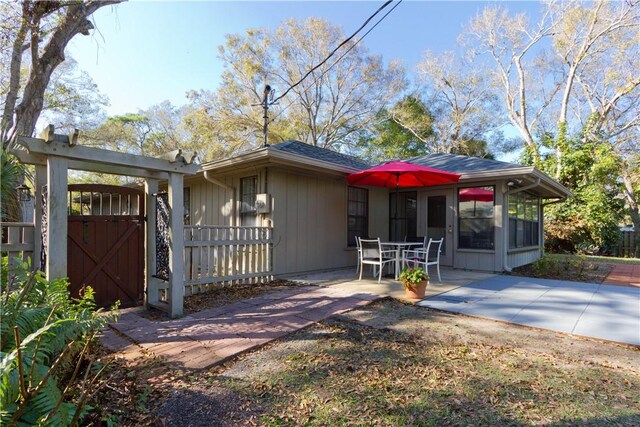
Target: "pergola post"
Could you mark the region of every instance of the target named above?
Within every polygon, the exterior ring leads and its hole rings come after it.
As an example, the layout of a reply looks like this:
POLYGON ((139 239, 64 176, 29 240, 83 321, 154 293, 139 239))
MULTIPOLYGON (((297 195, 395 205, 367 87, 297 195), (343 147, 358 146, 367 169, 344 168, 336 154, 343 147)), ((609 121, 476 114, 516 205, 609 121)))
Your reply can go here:
POLYGON ((50 156, 46 159, 48 191, 46 235, 46 279, 51 280, 63 277, 67 277, 67 246, 68 230, 67 213, 67 194, 68 190, 67 181, 68 163, 66 158, 50 156))
POLYGON ((157 179, 145 178, 145 208, 146 212, 145 237, 145 281, 146 285, 145 299, 144 303, 147 310, 150 305, 158 305, 160 300, 159 289, 160 278, 155 277, 156 267, 156 229, 157 225, 156 216, 156 198, 155 196, 158 192, 159 182, 157 179))
POLYGON ((182 316, 183 312, 184 284, 184 216, 183 193, 183 174, 179 173, 170 173, 168 184, 168 201, 170 212, 169 229, 169 315, 173 318, 182 316))
POLYGON ((70 135, 56 135, 51 124, 42 138, 19 137, 17 146, 10 151, 23 163, 36 165, 35 192, 36 196, 34 225, 35 241, 34 264, 38 263, 40 256, 42 205, 41 200, 43 186, 47 184, 46 237, 46 275, 49 280, 67 276, 68 226, 68 189, 67 174, 69 169, 115 174, 144 178, 147 215, 145 249, 146 289, 145 304, 167 309, 167 305, 160 301, 160 289, 166 286, 162 280, 156 277, 156 197, 160 180, 168 179, 168 196, 171 215, 169 226, 169 278, 167 299, 169 314, 173 317, 181 316, 183 312, 184 278, 183 240, 184 236, 183 176, 196 174, 201 167, 194 163, 196 153, 177 150, 156 158, 111 151, 92 147, 84 147, 76 144, 77 132, 70 135))

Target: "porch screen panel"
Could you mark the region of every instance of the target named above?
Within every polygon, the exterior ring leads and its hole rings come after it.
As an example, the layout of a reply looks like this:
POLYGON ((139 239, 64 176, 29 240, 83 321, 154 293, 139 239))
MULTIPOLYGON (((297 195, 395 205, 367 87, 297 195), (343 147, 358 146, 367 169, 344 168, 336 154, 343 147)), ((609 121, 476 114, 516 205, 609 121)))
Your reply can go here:
POLYGON ((534 247, 539 245, 539 224, 540 198, 532 194, 523 192, 509 195, 509 248, 513 249, 527 247, 534 247))
POLYGON ((494 221, 494 186, 486 186, 484 187, 471 187, 458 190, 458 211, 459 223, 458 248, 463 249, 472 249, 493 250, 495 245, 494 221))
POLYGON ((356 246, 355 237, 368 237, 368 190, 366 189, 355 187, 348 187, 348 201, 347 206, 348 210, 347 214, 348 230, 347 242, 350 247, 356 246))

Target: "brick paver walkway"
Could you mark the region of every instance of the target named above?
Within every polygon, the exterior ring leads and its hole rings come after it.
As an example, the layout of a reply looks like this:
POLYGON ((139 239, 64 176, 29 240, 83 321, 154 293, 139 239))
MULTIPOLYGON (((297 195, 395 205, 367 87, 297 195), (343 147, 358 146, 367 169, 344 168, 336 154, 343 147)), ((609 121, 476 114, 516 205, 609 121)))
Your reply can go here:
POLYGON ((614 268, 609 274, 602 284, 605 284, 623 286, 627 286, 640 287, 640 264, 613 264, 614 268))
POLYGON ((123 314, 118 323, 110 326, 123 335, 119 335, 110 330, 103 335, 102 344, 113 351, 117 351, 132 359, 141 354, 141 349, 161 358, 166 364, 185 369, 203 369, 219 363, 235 355, 264 344, 329 317, 370 303, 380 297, 366 293, 354 293, 330 287, 308 287, 278 291, 213 309, 201 311, 180 319, 160 322, 146 319, 133 312, 123 314))

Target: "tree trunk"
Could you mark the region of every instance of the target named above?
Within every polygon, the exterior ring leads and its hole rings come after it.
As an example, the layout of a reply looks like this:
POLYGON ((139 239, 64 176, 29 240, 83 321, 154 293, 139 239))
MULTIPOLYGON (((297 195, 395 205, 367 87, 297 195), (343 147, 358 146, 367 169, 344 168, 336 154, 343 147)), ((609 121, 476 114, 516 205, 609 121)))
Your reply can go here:
POLYGON ((11 62, 9 69, 10 76, 7 95, 5 101, 0 128, 0 137, 2 141, 3 148, 5 149, 11 137, 10 133, 14 124, 13 117, 20 87, 20 70, 22 63, 23 46, 25 42, 28 31, 28 24, 25 17, 27 4, 23 4, 23 16, 20 27, 18 31, 12 47, 11 62))
MULTIPOLYGON (((107 0, 103 1, 92 1, 73 3, 66 6, 66 12, 57 26, 53 29, 49 39, 40 56, 38 46, 32 45, 38 41, 38 35, 32 33, 31 51, 38 57, 32 57, 32 68, 23 93, 21 102, 15 109, 15 123, 12 130, 10 125, 5 129, 5 124, 9 125, 13 121, 7 120, 3 114, 2 129, 2 137, 11 135, 32 136, 44 103, 44 95, 53 72, 59 64, 65 60, 64 51, 70 40, 79 33, 88 35, 90 30, 94 28, 88 17, 98 9, 105 6, 118 3, 123 0, 107 0)), ((38 31, 41 18, 45 15, 38 15, 33 17, 31 32, 38 31)), ((17 99, 19 84, 7 95, 7 99, 17 99)), ((13 115, 13 106, 9 105, 5 107, 5 115, 13 115)), ((11 79, 13 82, 15 69, 12 61, 11 79)), ((17 74, 17 80, 19 83, 19 63, 18 61, 17 74)), ((25 5, 31 2, 25 1, 25 5)))

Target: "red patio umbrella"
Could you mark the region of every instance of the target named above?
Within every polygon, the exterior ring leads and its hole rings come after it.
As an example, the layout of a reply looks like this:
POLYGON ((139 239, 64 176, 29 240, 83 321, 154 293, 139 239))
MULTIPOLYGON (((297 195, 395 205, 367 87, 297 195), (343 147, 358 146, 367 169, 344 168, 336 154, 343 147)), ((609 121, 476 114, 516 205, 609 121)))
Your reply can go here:
POLYGON ((480 187, 473 187, 471 188, 466 188, 459 190, 459 198, 461 202, 468 202, 473 201, 473 208, 474 216, 476 215, 477 201, 486 202, 493 202, 494 198, 494 191, 485 189, 480 187))
POLYGON ((428 186, 458 182, 461 175, 429 167, 418 165, 403 161, 393 161, 348 175, 346 180, 352 185, 359 185, 385 187, 389 188, 410 187, 419 187, 428 186))
POLYGON ((490 202, 494 200, 494 194, 493 190, 489 190, 479 187, 475 187, 471 188, 465 188, 460 190, 459 193, 460 201, 474 201, 490 202))
MULTIPOLYGON (((392 161, 347 176, 348 184, 355 185, 374 186, 391 188, 395 188, 397 194, 399 187, 421 187, 458 182, 460 175, 429 167, 418 165, 403 161, 392 161)), ((393 219, 397 219, 398 201, 398 197, 396 194, 396 204, 393 219)))

